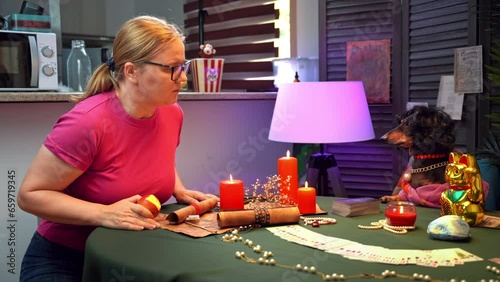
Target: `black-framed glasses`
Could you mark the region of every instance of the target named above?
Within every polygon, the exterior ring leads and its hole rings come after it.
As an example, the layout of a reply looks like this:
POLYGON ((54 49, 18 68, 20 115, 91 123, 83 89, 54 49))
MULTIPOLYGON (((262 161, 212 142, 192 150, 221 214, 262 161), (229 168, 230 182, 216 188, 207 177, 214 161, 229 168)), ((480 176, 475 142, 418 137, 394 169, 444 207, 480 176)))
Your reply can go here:
POLYGON ((178 80, 182 72, 186 74, 188 73, 190 64, 192 62, 188 61, 187 61, 179 65, 173 66, 169 66, 164 64, 148 61, 146 61, 143 63, 152 65, 159 66, 166 69, 170 69, 171 71, 171 78, 173 81, 178 80))

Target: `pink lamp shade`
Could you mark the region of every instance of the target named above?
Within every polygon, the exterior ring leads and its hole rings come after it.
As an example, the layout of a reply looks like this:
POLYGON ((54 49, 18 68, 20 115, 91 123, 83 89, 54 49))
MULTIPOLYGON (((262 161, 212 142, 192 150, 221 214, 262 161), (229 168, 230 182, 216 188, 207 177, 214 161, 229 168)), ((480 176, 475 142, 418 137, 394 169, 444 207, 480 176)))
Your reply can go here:
POLYGON ((268 139, 275 141, 297 143, 338 143, 362 141, 373 139, 375 136, 362 81, 326 81, 324 82, 308 82, 286 83, 280 85, 277 96, 268 139))

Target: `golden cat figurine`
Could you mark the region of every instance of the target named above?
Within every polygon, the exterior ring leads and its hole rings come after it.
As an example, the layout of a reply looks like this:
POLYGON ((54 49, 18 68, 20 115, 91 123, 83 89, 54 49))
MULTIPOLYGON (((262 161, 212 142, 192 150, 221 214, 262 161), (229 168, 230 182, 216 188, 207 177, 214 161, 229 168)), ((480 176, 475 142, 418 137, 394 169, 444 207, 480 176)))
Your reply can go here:
POLYGON ((483 184, 479 169, 476 160, 474 156, 467 154, 460 154, 456 152, 451 152, 449 156, 449 163, 446 168, 445 175, 446 182, 450 184, 450 188, 442 192, 440 199, 441 209, 441 215, 457 215, 462 217, 469 225, 474 226, 480 224, 484 217, 484 198, 483 184))

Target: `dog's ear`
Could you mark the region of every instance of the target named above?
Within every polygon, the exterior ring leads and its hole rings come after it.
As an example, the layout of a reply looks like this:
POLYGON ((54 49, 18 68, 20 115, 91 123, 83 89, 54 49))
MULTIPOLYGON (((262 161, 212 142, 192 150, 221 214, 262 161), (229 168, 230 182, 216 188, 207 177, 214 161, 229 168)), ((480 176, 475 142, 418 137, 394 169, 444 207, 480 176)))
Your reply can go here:
POLYGON ((436 126, 439 130, 435 132, 438 134, 437 140, 442 146, 447 147, 451 152, 455 146, 455 123, 447 113, 441 110, 437 110, 436 115, 436 126))

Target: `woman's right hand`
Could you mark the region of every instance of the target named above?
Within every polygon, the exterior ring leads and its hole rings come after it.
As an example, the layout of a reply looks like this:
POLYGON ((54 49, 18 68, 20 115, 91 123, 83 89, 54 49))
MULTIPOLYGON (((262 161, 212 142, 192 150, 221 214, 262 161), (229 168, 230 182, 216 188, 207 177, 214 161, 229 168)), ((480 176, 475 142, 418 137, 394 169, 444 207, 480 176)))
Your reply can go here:
POLYGON ((159 223, 153 219, 153 215, 148 209, 137 203, 137 202, 141 197, 140 195, 136 195, 129 198, 127 198, 110 205, 103 205, 99 222, 101 226, 115 229, 138 230, 150 229, 151 230, 161 227, 159 223))

